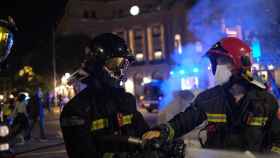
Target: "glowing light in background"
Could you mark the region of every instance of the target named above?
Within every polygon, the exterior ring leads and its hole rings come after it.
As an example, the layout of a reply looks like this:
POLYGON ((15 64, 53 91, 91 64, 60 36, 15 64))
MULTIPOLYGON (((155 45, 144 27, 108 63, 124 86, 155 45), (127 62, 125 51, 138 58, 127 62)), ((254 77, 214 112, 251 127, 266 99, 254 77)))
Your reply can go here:
POLYGON ((68 79, 69 79, 70 75, 70 73, 65 73, 65 78, 68 79))
POLYGON ((136 60, 139 61, 143 61, 144 57, 145 56, 141 53, 137 53, 139 54, 136 54, 136 60))
POLYGON ((201 43, 201 42, 198 41, 195 43, 196 47, 196 51, 198 52, 202 52, 203 51, 203 47, 201 43))
POLYGON ((68 80, 70 77, 70 73, 66 73, 62 76, 61 81, 61 83, 65 85, 67 84, 68 80))
POLYGON ((175 44, 174 42, 175 47, 177 50, 178 54, 182 54, 183 50, 182 52, 182 48, 181 35, 179 34, 175 34, 174 40, 175 38, 175 44))
POLYGON ((260 70, 260 65, 256 63, 254 64, 252 64, 252 70, 260 70))
MULTIPOLYGON (((200 64, 199 61, 205 51, 209 49, 212 45, 225 36, 236 36, 245 40, 251 43, 254 61, 260 61, 267 57, 266 47, 279 48, 278 44, 279 40, 276 37, 273 42, 269 34, 272 24, 271 22, 277 21, 279 10, 276 6, 269 1, 255 0, 221 0, 217 3, 211 0, 198 0, 196 3, 188 12, 187 18, 189 19, 187 28, 195 38, 195 40, 201 42, 201 47, 196 43, 189 42, 185 45, 180 46, 181 39, 185 39, 185 38, 176 33, 174 36, 174 52, 170 52, 175 63, 175 65, 170 72, 171 77, 164 83, 162 88, 166 99, 164 97, 163 107, 171 101, 173 92, 178 90, 190 88, 190 82, 186 81, 185 77, 197 76, 199 88, 204 88, 202 84, 207 82, 211 83, 213 76, 207 76, 202 73, 206 72, 212 75, 211 70, 211 65, 207 64, 200 64), (264 37, 270 39, 254 39, 252 42, 252 37, 257 37, 260 31, 264 37), (255 14, 261 11, 269 11, 269 16, 267 13, 261 14, 260 13, 257 19, 255 14), (264 47, 261 47, 262 41, 269 41, 268 45, 264 47), (184 70, 184 74, 182 76, 179 70, 184 70), (220 28, 224 26, 224 30, 220 28), (236 4, 234 5, 228 5, 230 4, 236 4), (217 15, 219 16, 212 16, 217 15)), ((276 67, 275 63, 268 61, 265 65, 272 64, 276 67)), ((272 28, 280 28, 274 26, 272 28)))
POLYGON ((258 59, 261 57, 261 48, 259 40, 255 38, 252 42, 252 47, 251 45, 252 49, 252 52, 253 58, 258 59))
POLYGON ((181 90, 189 90, 193 89, 198 86, 199 80, 198 82, 198 77, 194 76, 190 76, 190 77, 181 78, 181 90))
POLYGON ((143 80, 142 85, 144 85, 150 83, 152 80, 150 76, 145 76, 147 77, 143 77, 143 80))
POLYGON ((162 59, 162 51, 157 51, 154 53, 155 59, 162 59))
POLYGON ((269 65, 268 66, 268 70, 273 70, 274 68, 275 67, 271 64, 269 65))
POLYGON ((190 82, 190 81, 185 78, 181 78, 181 90, 190 90, 192 87, 191 83, 190 82))
POLYGON ((134 83, 132 79, 130 78, 128 79, 127 80, 124 84, 124 85, 126 92, 128 92, 134 94, 134 83))
POLYGON ((236 30, 228 28, 227 27, 225 31, 229 38, 230 37, 238 37, 238 32, 236 30))
POLYGON ((10 99, 13 99, 14 97, 13 93, 12 95, 11 93, 9 96, 10 99))
POLYGON ((185 72, 184 70, 180 70, 179 72, 182 76, 183 74, 184 76, 185 72))
POLYGON ((133 16, 135 16, 139 14, 140 13, 140 9, 139 6, 135 5, 131 7, 130 10, 130 14, 133 16))
POLYGON ((200 72, 199 71, 199 69, 195 67, 194 69, 193 67, 193 72, 196 73, 200 72))

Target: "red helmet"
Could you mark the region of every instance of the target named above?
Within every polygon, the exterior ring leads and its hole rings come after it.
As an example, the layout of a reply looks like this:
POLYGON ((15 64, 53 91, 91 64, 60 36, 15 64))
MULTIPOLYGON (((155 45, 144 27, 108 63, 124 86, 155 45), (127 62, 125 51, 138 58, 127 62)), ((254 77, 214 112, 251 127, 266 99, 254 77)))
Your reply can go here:
POLYGON ((251 50, 249 46, 243 41, 237 38, 233 37, 228 37, 224 38, 219 41, 207 51, 206 56, 208 56, 210 59, 212 66, 213 73, 215 73, 217 63, 216 62, 216 58, 219 56, 225 56, 230 58, 233 62, 234 66, 236 70, 245 69, 250 69, 252 63, 251 60, 251 50))

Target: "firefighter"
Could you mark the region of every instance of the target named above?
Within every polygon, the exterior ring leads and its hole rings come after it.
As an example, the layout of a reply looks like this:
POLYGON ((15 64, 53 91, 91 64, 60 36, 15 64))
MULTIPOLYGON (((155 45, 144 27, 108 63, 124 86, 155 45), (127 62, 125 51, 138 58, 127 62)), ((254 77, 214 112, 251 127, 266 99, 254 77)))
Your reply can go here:
MULTIPOLYGON (((4 67, 5 68, 6 59, 10 53, 12 49, 14 42, 14 37, 17 29, 14 21, 12 17, 11 16, 7 16, 1 15, 0 18, 0 66, 1 64, 0 71, 2 71, 4 67)), ((0 148, 0 157, 4 157, 2 158, 9 157, 13 157, 14 155, 14 153, 12 149, 11 149, 9 145, 7 147, 7 143, 8 145, 10 141, 11 132, 12 134, 13 128, 10 132, 8 129, 7 131, 8 127, 3 121, 4 121, 3 117, 2 108, 1 111, 1 119, 0 126, 1 130, 0 131, 1 136, 0 141, 0 145, 6 147, 0 148)))
POLYGON ((201 141, 202 147, 217 149, 222 149, 261 152, 271 152, 280 154, 280 113, 277 101, 272 95, 265 90, 265 86, 252 78, 251 71, 251 51, 249 46, 244 42, 237 38, 231 37, 226 37, 217 42, 205 55, 210 59, 212 67, 212 71, 215 76, 216 86, 205 91, 198 95, 192 104, 185 111, 178 114, 171 119, 168 123, 159 125, 143 135, 143 139, 152 139, 171 140, 181 136, 189 132, 207 119, 208 123, 205 129, 207 132, 207 139, 205 142, 201 141))
MULTIPOLYGON (((17 29, 16 25, 12 17, 10 16, 6 16, 2 15, 4 16, 0 16, 0 73, 6 66, 6 59, 9 55, 11 51, 14 44, 15 32, 16 34, 17 29)), ((0 109, 3 111, 4 111, 4 109, 0 109)), ((3 114, 6 115, 6 114, 8 113, 3 114)))
POLYGON ((126 92, 120 85, 120 82, 125 82, 125 72, 127 69, 129 64, 133 61, 134 57, 128 49, 123 39, 111 33, 105 33, 95 37, 89 44, 90 52, 87 53, 85 60, 81 69, 82 74, 88 77, 83 77, 82 82, 88 86, 80 92, 71 100, 65 105, 61 114, 60 121, 61 126, 66 148, 69 158, 116 157, 128 157, 130 152, 135 152, 137 148, 125 143, 118 142, 103 139, 113 136, 112 138, 120 136, 126 136, 141 137, 144 132, 148 130, 148 126, 141 115, 136 109, 136 101, 132 94, 126 92))

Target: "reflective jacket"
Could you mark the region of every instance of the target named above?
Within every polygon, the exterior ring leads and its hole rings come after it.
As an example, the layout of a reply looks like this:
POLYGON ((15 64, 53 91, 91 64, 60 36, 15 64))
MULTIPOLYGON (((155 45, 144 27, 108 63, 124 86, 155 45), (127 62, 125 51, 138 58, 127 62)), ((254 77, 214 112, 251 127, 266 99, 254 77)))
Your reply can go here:
POLYGON ((209 89, 197 96, 197 97, 190 107, 187 108, 184 112, 177 114, 174 118, 169 121, 169 128, 170 126, 169 135, 171 137, 179 137, 195 128, 207 119, 208 123, 206 128, 207 134, 207 140, 204 145, 205 147, 210 148, 222 149, 245 150, 260 152, 272 151, 280 154, 280 116, 277 117, 277 112, 279 108, 276 99, 271 94, 252 85, 246 90, 248 90, 244 97, 239 101, 238 105, 234 105, 233 97, 229 94, 228 89, 224 86, 219 86, 209 89))
POLYGON ((91 85, 82 91, 69 102, 64 108, 61 115, 60 121, 66 148, 69 158, 86 158, 113 157, 112 155, 119 153, 123 154, 125 152, 134 152, 138 149, 131 145, 107 140, 105 141, 101 139, 107 136, 129 136, 140 137, 148 128, 148 126, 140 113, 137 111, 135 98, 131 94, 127 93, 121 88, 114 88, 108 87, 95 80, 91 84, 91 85))

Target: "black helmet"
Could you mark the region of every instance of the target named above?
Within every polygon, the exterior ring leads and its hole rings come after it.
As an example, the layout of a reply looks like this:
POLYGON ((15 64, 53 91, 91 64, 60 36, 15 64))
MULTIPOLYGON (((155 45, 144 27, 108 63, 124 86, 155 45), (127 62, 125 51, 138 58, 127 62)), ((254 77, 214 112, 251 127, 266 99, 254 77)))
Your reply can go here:
POLYGON ((111 33, 105 33, 95 37, 90 43, 89 48, 90 51, 86 52, 85 60, 83 66, 84 70, 90 74, 102 79, 103 80, 107 82, 113 82, 118 84, 119 82, 124 80, 124 73, 126 69, 127 71, 127 67, 133 60, 134 62, 134 57, 127 47, 127 46, 124 40, 118 36, 111 33))
POLYGON ((12 47, 14 43, 14 34, 17 29, 14 20, 9 16, 0 16, 0 63, 4 61, 8 56, 10 53, 12 47))
POLYGON ((86 60, 94 60, 94 62, 100 62, 98 63, 104 62, 108 59, 110 59, 114 57, 123 57, 129 59, 130 61, 134 60, 134 56, 133 55, 128 49, 126 44, 124 40, 118 36, 111 33, 105 33, 95 37, 90 43, 90 52, 86 54, 88 59, 86 60))

